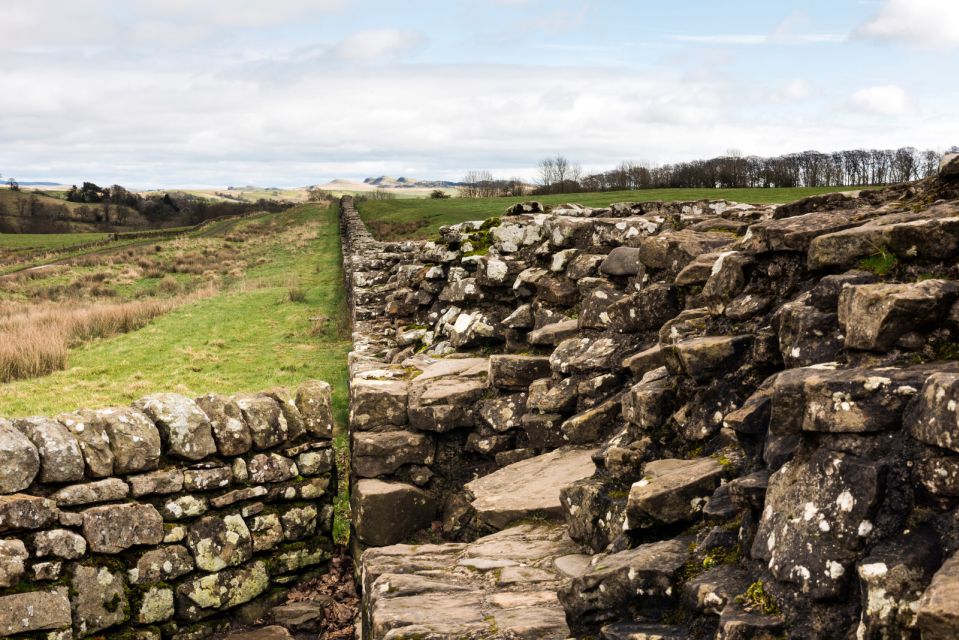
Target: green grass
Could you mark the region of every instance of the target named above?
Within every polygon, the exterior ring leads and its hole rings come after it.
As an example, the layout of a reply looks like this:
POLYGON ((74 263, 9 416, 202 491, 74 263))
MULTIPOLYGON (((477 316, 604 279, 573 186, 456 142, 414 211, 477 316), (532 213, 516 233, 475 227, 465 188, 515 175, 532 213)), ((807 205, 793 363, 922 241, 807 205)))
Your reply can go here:
POLYGON ((319 237, 298 250, 294 243, 280 241, 270 244, 262 264, 252 267, 241 280, 212 297, 180 307, 137 331, 80 346, 70 352, 68 369, 48 376, 0 385, 0 416, 50 415, 79 408, 95 408, 127 403, 151 392, 174 391, 193 396, 209 392, 229 393, 264 390, 274 386, 294 387, 306 379, 323 379, 334 385, 334 406, 339 426, 345 425, 347 413, 347 354, 351 346, 343 287, 336 208, 302 206, 275 216, 287 226, 314 225, 319 237), (295 284, 306 296, 298 302, 290 301, 289 288, 295 284), (313 318, 327 317, 322 330, 316 330, 313 318))
POLYGON ((710 199, 723 199, 754 204, 786 203, 806 197, 843 190, 833 187, 816 188, 722 189, 657 189, 596 193, 584 193, 526 197, 522 198, 455 198, 439 200, 423 199, 370 200, 359 203, 358 210, 374 235, 385 240, 408 238, 431 238, 441 226, 472 220, 481 220, 502 214, 508 206, 526 200, 536 200, 548 205, 573 202, 587 206, 599 207, 618 202, 697 200, 710 199))
POLYGON ((106 233, 82 233, 50 234, 18 234, 0 233, 0 249, 6 249, 14 251, 46 251, 63 249, 94 242, 98 242, 109 238, 112 234, 106 233))

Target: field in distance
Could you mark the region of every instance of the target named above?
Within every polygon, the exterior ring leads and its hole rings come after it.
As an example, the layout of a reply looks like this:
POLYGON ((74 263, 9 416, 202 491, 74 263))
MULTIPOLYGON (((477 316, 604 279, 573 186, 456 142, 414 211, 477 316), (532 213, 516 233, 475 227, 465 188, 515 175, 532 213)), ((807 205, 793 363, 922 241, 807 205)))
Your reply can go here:
POLYGON ((294 387, 306 379, 323 379, 334 385, 334 402, 339 424, 345 420, 347 391, 346 357, 351 342, 343 290, 336 208, 312 203, 277 213, 254 216, 183 237, 162 239, 106 252, 75 257, 47 269, 25 271, 0 277, 0 378, 0 416, 54 415, 63 411, 121 405, 152 392, 173 391, 193 396, 209 392, 229 393, 264 390, 273 386, 294 387))
POLYGON ((834 187, 802 187, 794 188, 690 189, 653 189, 612 192, 563 194, 519 197, 459 198, 428 200, 366 200, 358 202, 358 211, 374 235, 381 240, 426 239, 435 236, 441 226, 502 215, 506 208, 518 202, 534 200, 550 205, 572 202, 586 206, 601 207, 617 202, 663 201, 726 200, 754 204, 787 203, 806 197, 845 190, 834 187))

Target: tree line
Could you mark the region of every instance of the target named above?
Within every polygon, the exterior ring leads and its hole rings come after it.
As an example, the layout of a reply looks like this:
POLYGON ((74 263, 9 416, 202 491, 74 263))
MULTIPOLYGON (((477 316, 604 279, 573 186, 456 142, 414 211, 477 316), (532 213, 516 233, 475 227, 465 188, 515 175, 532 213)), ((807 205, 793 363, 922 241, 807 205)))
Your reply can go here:
POLYGON ((516 179, 496 180, 489 171, 469 171, 464 179, 460 192, 463 197, 482 197, 527 195, 527 190, 533 195, 666 188, 763 188, 786 187, 845 187, 901 183, 923 178, 936 174, 941 152, 904 147, 897 149, 875 150, 857 149, 826 153, 807 151, 773 157, 745 156, 734 149, 719 157, 656 166, 645 163, 624 162, 609 171, 586 174, 578 164, 561 155, 541 160, 538 165, 536 182, 531 188, 516 179))

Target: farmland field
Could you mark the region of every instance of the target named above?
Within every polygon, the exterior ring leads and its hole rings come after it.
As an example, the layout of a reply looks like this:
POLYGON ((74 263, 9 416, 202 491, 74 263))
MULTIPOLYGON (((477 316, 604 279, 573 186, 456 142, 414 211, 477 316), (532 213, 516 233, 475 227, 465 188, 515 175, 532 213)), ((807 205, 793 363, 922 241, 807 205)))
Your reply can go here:
POLYGON ((548 206, 572 201, 587 206, 601 207, 616 202, 663 201, 719 199, 755 204, 784 203, 810 196, 839 191, 834 187, 816 188, 724 189, 657 189, 594 193, 583 193, 505 198, 482 198, 367 200, 358 203, 358 211, 374 235, 383 241, 410 238, 429 238, 436 234, 440 226, 471 220, 480 220, 499 215, 511 204, 528 200, 537 200, 548 206))
POLYGON ((186 393, 258 391, 275 386, 294 387, 309 378, 331 381, 338 421, 342 425, 346 412, 346 355, 349 350, 349 332, 343 293, 336 208, 305 204, 285 212, 248 219, 218 228, 215 234, 152 242, 109 254, 81 257, 43 272, 24 272, 0 282, 0 343, 13 318, 61 316, 74 309, 79 315, 96 308, 138 311, 134 305, 152 304, 151 314, 130 331, 90 339, 70 340, 63 365, 43 375, 14 379, 0 385, 0 416, 13 417, 123 404, 149 393, 167 390, 186 393))
POLYGON ((6 250, 14 251, 53 250, 66 248, 104 240, 111 236, 107 233, 37 234, 18 234, 0 233, 0 251, 6 250))

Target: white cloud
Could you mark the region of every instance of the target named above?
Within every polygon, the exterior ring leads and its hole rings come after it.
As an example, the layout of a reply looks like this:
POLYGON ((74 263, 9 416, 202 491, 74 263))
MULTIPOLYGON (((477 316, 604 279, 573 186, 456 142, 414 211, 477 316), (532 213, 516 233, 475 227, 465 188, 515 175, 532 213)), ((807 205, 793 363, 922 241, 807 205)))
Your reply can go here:
POLYGON ((845 37, 837 34, 818 33, 798 34, 774 33, 769 35, 755 34, 721 34, 699 35, 674 35, 670 37, 674 40, 685 42, 705 44, 740 45, 765 45, 769 44, 784 45, 796 45, 826 43, 840 43, 845 41, 845 37))
POLYGON ((959 47, 959 3, 955 0, 886 0, 885 4, 874 18, 857 29, 856 33, 862 37, 905 42, 923 47, 941 49, 959 47))
POLYGON ((869 113, 887 116, 894 116, 906 114, 915 110, 915 103, 909 94, 902 87, 890 84, 868 87, 855 92, 851 98, 851 105, 856 109, 869 113))
POLYGON ((807 82, 801 79, 793 79, 783 85, 773 92, 772 97, 773 101, 786 103, 791 102, 798 102, 807 99, 812 95, 812 91, 807 82))
POLYGON ((425 42, 425 37, 418 31, 383 28, 360 31, 348 36, 335 46, 334 52, 337 57, 344 60, 364 61, 378 59, 397 55, 419 47, 425 42))

